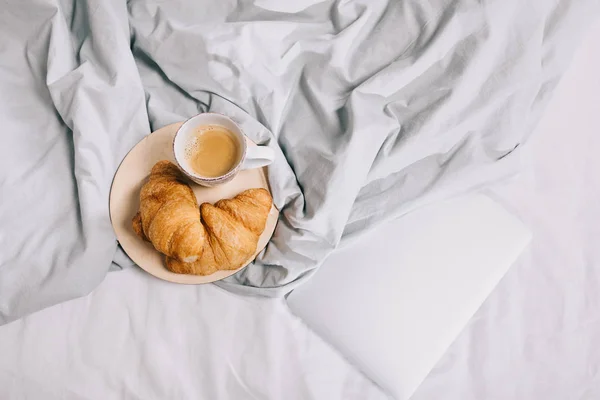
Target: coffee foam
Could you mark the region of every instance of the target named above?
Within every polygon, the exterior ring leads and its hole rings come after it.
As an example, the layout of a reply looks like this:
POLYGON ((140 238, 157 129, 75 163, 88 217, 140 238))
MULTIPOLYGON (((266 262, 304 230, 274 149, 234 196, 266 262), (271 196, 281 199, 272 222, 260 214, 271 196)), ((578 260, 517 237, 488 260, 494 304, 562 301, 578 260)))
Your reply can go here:
POLYGON ((198 151, 199 144, 198 133, 196 133, 194 137, 187 143, 184 149, 184 155, 187 161, 188 160, 198 151))

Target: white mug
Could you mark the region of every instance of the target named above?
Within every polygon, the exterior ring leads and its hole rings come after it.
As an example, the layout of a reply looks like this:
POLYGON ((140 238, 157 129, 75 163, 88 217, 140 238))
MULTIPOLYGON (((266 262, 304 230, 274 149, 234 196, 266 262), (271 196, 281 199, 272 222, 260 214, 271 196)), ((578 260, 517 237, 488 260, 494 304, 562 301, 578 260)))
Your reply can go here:
POLYGON ((175 160, 179 168, 188 178, 202 186, 211 187, 220 184, 228 182, 233 179, 240 170, 262 167, 272 163, 274 159, 274 153, 272 149, 264 146, 248 146, 245 134, 237 124, 230 118, 224 115, 210 112, 199 114, 189 119, 183 123, 177 131, 173 140, 173 149, 175 160), (240 157, 232 169, 222 176, 214 177, 203 177, 194 172, 190 166, 185 156, 185 149, 194 136, 196 128, 204 125, 218 125, 223 127, 233 133, 240 149, 240 157))

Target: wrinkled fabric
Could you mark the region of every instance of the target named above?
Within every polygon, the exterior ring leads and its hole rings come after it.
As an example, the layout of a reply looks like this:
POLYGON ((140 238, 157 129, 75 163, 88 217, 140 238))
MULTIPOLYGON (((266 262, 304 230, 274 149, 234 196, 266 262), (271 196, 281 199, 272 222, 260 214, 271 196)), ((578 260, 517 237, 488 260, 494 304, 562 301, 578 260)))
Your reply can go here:
POLYGON ((121 159, 133 145, 152 130, 209 109, 237 113, 238 107, 221 98, 230 100, 247 110, 257 128, 246 133, 254 140, 275 147, 278 157, 268 172, 275 203, 282 212, 274 237, 255 263, 219 285, 233 291, 270 296, 286 294, 309 276, 339 244, 358 237, 382 221, 399 216, 418 206, 511 175, 519 166, 519 147, 528 137, 566 64, 582 29, 598 9, 598 1, 348 1, 168 1, 9 1, 3 3, 0 19, 0 114, 4 123, 0 156, 0 190, 3 206, 0 211, 0 324, 46 306, 87 293, 98 285, 110 268, 124 265, 110 224, 108 202, 111 180, 121 159))

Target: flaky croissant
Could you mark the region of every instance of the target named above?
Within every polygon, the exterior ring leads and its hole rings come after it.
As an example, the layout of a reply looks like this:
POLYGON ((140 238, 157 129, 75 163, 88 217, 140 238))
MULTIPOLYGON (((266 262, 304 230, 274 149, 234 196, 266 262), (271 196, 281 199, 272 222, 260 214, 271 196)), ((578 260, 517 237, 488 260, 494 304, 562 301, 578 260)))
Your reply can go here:
POLYGON ((142 188, 140 196, 140 210, 132 220, 133 229, 142 239, 149 240, 157 250, 166 255, 166 267, 174 273, 205 275, 211 274, 219 270, 232 270, 243 266, 255 252, 259 238, 265 227, 268 215, 272 206, 272 198, 266 189, 249 189, 230 199, 219 200, 214 206, 208 203, 202 204, 199 211, 195 195, 176 166, 167 161, 160 161, 153 168, 149 180, 142 188))
POLYGON ((141 237, 151 242, 158 251, 172 258, 185 262, 192 262, 198 260, 203 251, 206 234, 201 223, 197 200, 190 186, 184 182, 182 174, 176 166, 167 160, 156 163, 153 167, 148 181, 142 187, 140 195, 140 209, 133 219, 132 223, 134 231, 141 237))
POLYGON ((232 199, 219 200, 214 206, 208 203, 203 203, 200 208, 201 217, 206 233, 206 237, 202 254, 198 260, 190 263, 182 262, 173 258, 167 257, 167 268, 173 272, 189 274, 206 275, 213 273, 219 270, 231 270, 241 268, 255 252, 259 238, 263 231, 272 205, 272 198, 266 189, 249 189, 239 194, 232 199))

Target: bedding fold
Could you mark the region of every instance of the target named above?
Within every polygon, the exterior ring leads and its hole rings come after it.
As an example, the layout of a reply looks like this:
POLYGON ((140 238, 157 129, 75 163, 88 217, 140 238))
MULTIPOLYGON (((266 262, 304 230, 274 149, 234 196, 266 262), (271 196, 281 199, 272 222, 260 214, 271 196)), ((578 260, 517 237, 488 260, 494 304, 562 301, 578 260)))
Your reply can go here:
POLYGON ((0 13, 0 115, 4 123, 0 153, 0 230, 0 323, 6 323, 41 308, 88 293, 102 280, 108 270, 130 264, 117 247, 108 212, 108 197, 114 172, 129 149, 152 130, 208 110, 230 114, 253 140, 273 147, 278 157, 268 173, 276 206, 282 214, 273 239, 252 265, 218 285, 234 292, 279 297, 305 281, 337 246, 421 205, 477 188, 518 172, 522 145, 538 120, 583 31, 600 7, 598 0, 521 1, 308 1, 285 3, 268 0, 235 2, 133 0, 33 1, 8 0, 0 13))

